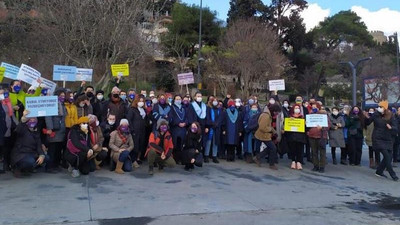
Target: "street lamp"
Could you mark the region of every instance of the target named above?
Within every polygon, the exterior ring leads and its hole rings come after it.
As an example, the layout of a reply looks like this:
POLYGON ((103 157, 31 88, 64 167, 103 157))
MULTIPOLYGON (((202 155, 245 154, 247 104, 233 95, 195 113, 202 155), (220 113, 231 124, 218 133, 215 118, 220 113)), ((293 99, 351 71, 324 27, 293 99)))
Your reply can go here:
POLYGON ((339 62, 339 64, 347 64, 351 67, 352 73, 352 88, 353 86, 352 96, 353 106, 356 106, 357 103, 356 98, 356 90, 357 92, 356 81, 357 69, 358 65, 362 62, 367 61, 372 59, 372 57, 366 57, 368 58, 364 58, 357 61, 357 63, 353 64, 351 61, 347 62, 339 62))
POLYGON ((202 40, 202 0, 200 0, 200 13, 199 30, 199 41, 198 58, 198 75, 199 83, 201 83, 201 61, 202 57, 201 56, 202 40))
POLYGON ((400 74, 400 70, 399 65, 400 67, 399 60, 399 45, 398 34, 397 32, 395 33, 394 34, 389 36, 389 38, 394 38, 396 41, 396 50, 397 66, 397 73, 398 77, 400 74))

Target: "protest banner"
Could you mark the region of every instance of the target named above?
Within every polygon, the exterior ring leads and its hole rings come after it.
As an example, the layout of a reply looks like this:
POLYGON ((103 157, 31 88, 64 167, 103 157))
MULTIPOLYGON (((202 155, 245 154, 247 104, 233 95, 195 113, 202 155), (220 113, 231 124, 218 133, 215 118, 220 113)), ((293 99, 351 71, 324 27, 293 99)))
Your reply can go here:
POLYGON ((303 119, 289 118, 285 118, 284 123, 284 131, 291 132, 299 132, 304 133, 305 131, 305 120, 303 119))
POLYGON ((53 67, 53 80, 56 81, 76 81, 76 79, 77 67, 73 66, 55 65, 53 67))
MULTIPOLYGON (((55 90, 57 86, 58 85, 54 82, 50 80, 44 78, 40 78, 41 81, 43 86, 44 86, 44 88, 48 89, 48 93, 49 95, 53 95, 55 90)), ((34 81, 32 85, 33 86, 37 88, 38 86, 39 88, 39 83, 36 81, 34 81)))
POLYGON ((279 79, 281 80, 269 80, 269 89, 270 91, 274 91, 285 90, 285 83, 284 79, 279 79))
POLYGON ((328 127, 328 119, 326 114, 310 114, 306 115, 306 126, 309 127, 318 127, 316 126, 324 127, 328 127))
POLYGON ((41 76, 41 73, 35 69, 27 65, 23 64, 22 64, 19 70, 18 74, 16 78, 18 80, 20 80, 32 85, 35 82, 33 81, 37 81, 41 76))
POLYGON ((0 82, 2 82, 4 78, 4 74, 6 69, 5 67, 0 67, 0 82))
POLYGON ((16 66, 3 62, 2 62, 0 66, 3 67, 5 67, 5 70, 4 77, 14 80, 18 79, 17 78, 18 73, 20 68, 16 66))
POLYGON ((191 73, 182 73, 177 75, 178 79, 178 81, 179 85, 183 85, 192 84, 194 83, 194 77, 193 72, 189 72, 191 73))
POLYGON ((56 96, 43 96, 41 97, 27 97, 25 102, 26 108, 29 112, 27 116, 28 118, 33 117, 38 117, 53 116, 58 115, 58 97, 56 96))
POLYGON ((129 76, 129 65, 127 64, 115 64, 111 65, 112 76, 129 76))
POLYGON ((76 79, 74 80, 79 81, 87 81, 91 82, 92 81, 93 73, 93 69, 79 68, 77 68, 76 73, 76 79))

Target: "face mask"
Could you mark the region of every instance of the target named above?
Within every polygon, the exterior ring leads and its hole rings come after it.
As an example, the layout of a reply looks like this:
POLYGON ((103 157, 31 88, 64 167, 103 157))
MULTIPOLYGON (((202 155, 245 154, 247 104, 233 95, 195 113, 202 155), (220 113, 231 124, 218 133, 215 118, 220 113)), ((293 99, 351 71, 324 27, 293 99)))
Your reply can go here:
POLYGON ((8 98, 9 96, 9 92, 4 92, 4 98, 8 98))
POLYGON ((91 92, 87 92, 86 96, 90 98, 91 98, 95 95, 91 92))
POLYGON ((302 100, 301 99, 297 99, 295 100, 296 104, 301 104, 302 102, 302 100))
POLYGON ((313 113, 317 113, 318 111, 318 109, 317 108, 313 108, 312 111, 313 113))
POLYGON ((347 114, 347 111, 345 110, 342 111, 344 112, 342 113, 347 114))
POLYGON ((59 96, 58 98, 59 102, 64 103, 65 99, 65 97, 59 96))
POLYGON ((198 103, 202 102, 202 97, 197 97, 196 100, 198 103))
POLYGON ((104 96, 102 95, 97 95, 97 99, 100 101, 103 100, 104 96))
POLYGON ((168 98, 168 102, 171 103, 172 103, 173 99, 172 98, 168 98))
POLYGON ((183 100, 183 104, 186 105, 190 104, 189 103, 189 101, 187 100, 183 100))
POLYGON ((333 113, 332 114, 336 116, 340 113, 337 111, 333 111, 333 113))
POLYGON ((130 94, 129 97, 132 101, 135 97, 135 95, 134 94, 130 94))
POLYGON ((73 103, 74 102, 74 98, 72 97, 68 99, 69 104, 70 103, 73 103))
POLYGON ((384 108, 380 107, 379 106, 377 110, 379 113, 383 113, 384 112, 384 108))
POLYGON ((374 111, 369 111, 369 113, 370 115, 374 113, 374 111))
POLYGON ((359 111, 357 110, 353 110, 353 113, 356 115, 358 115, 359 111))
POLYGON ((85 105, 85 103, 80 103, 79 105, 82 109, 85 105))
POLYGON ((165 133, 168 129, 169 128, 165 125, 161 125, 163 126, 160 126, 160 131, 165 133))
POLYGON ((160 104, 162 105, 166 103, 166 100, 162 98, 162 99, 159 100, 160 104))
POLYGON ((253 99, 249 99, 248 102, 249 105, 253 105, 255 103, 253 99))
POLYGON ((218 105, 218 101, 213 101, 212 105, 213 103, 213 106, 217 106, 218 105))
POLYGON ((235 106, 230 106, 229 108, 232 112, 235 108, 235 106))
POLYGON ((148 97, 147 96, 147 94, 143 94, 144 98, 148 97))
POLYGON ((275 100, 274 99, 270 99, 269 102, 271 104, 275 104, 275 100))
POLYGON ((193 133, 197 133, 198 129, 197 127, 191 127, 191 132, 193 133))
POLYGON ((181 100, 175 100, 174 102, 176 106, 180 107, 182 102, 181 100))
POLYGON ((4 100, 5 98, 4 94, 0 94, 0 101, 4 100))
POLYGON ((250 110, 254 113, 255 113, 259 110, 257 109, 251 108, 253 109, 250 110))
POLYGON ((152 102, 153 101, 146 101, 146 106, 149 107, 151 106, 152 102))
POLYGON ((97 119, 96 124, 96 126, 99 126, 100 123, 97 119))
POLYGON ((283 105, 286 109, 287 107, 288 109, 289 105, 288 103, 284 103, 283 105))
POLYGON ((143 108, 144 104, 144 102, 138 102, 138 107, 143 108))
POLYGON ((110 125, 114 125, 115 123, 115 121, 113 120, 108 120, 108 124, 110 125))
POLYGON ((17 85, 16 84, 13 88, 16 93, 19 93, 21 89, 21 86, 17 85))
POLYGON ((120 97, 124 102, 126 99, 126 95, 120 95, 120 97))
POLYGON ((152 101, 153 104, 157 104, 158 102, 158 100, 154 98, 152 101))
POLYGON ((41 93, 43 96, 47 96, 48 92, 48 90, 46 89, 42 89, 41 93))
POLYGON ((117 99, 118 97, 119 99, 119 94, 113 94, 112 96, 117 99))
POLYGON ((80 127, 82 131, 87 131, 88 129, 88 124, 81 124, 80 127))
POLYGON ((28 123, 27 121, 27 126, 30 128, 35 128, 37 124, 37 121, 29 121, 28 123))
POLYGON ((240 107, 241 105, 241 103, 240 102, 236 102, 235 105, 236 107, 240 107))
POLYGON ((294 113, 299 114, 300 113, 300 109, 296 108, 295 110, 294 108, 294 113))
POLYGON ((129 132, 129 127, 124 125, 125 126, 121 126, 120 129, 121 131, 125 133, 129 132))

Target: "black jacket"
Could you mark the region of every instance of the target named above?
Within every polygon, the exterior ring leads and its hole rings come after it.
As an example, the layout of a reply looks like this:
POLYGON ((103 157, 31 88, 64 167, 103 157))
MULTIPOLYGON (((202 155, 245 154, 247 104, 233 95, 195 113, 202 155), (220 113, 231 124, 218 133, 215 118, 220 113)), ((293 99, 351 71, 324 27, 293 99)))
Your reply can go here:
POLYGON ((34 155, 34 157, 38 157, 40 155, 44 155, 44 153, 41 146, 42 144, 39 131, 37 130, 31 131, 26 124, 27 123, 19 123, 16 128, 15 131, 16 140, 13 150, 12 148, 11 159, 11 165, 14 165, 22 159, 27 155, 34 155))
POLYGON ((391 119, 385 120, 383 115, 379 112, 375 112, 370 118, 366 120, 366 125, 370 125, 373 121, 374 125, 374 129, 372 135, 372 140, 373 148, 376 150, 392 150, 393 148, 394 137, 397 133, 398 132, 398 128, 393 115, 387 117, 391 119), (388 124, 393 128, 391 129, 387 129, 387 124, 388 124))
POLYGON ((82 152, 83 152, 87 153, 91 147, 90 135, 90 131, 86 134, 80 129, 80 125, 78 124, 73 126, 72 125, 70 132, 69 137, 71 140, 72 144, 82 152), (82 144, 85 143, 87 144, 82 144))
POLYGON ((147 115, 143 118, 140 114, 139 108, 131 107, 129 109, 126 117, 129 122, 129 125, 131 134, 136 135, 145 135, 147 121, 147 115))

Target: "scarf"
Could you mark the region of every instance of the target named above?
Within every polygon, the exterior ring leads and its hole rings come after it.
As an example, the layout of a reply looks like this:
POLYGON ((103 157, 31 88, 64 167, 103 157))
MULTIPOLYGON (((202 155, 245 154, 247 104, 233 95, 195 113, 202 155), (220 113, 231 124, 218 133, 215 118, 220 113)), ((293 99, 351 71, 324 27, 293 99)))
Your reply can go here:
POLYGON ((202 101, 201 105, 201 109, 198 103, 196 102, 192 102, 192 105, 197 115, 200 119, 205 119, 206 115, 206 106, 202 101))
POLYGON ((127 142, 127 138, 125 136, 121 131, 122 130, 118 129, 118 134, 122 142, 122 144, 125 144, 127 142))
MULTIPOLYGON (((208 140, 212 140, 213 134, 214 134, 214 130, 215 129, 211 128, 209 130, 208 140)), ((211 108, 211 118, 212 122, 215 122, 215 112, 213 108, 211 108)))
POLYGON ((174 104, 173 108, 175 112, 180 120, 181 121, 183 121, 185 116, 185 110, 182 106, 180 109, 176 106, 174 104))
POLYGON ((10 99, 9 98, 5 98, 2 102, 3 105, 7 106, 8 112, 8 114, 11 118, 13 115, 13 111, 10 99))
POLYGON ((168 115, 169 111, 170 113, 170 106, 166 104, 164 105, 167 107, 163 108, 160 104, 159 107, 159 113, 161 116, 165 116, 168 115))
POLYGON ((142 108, 138 107, 138 109, 143 120, 145 118, 146 114, 145 110, 142 108))
POLYGON ((90 127, 91 132, 90 135, 91 142, 93 146, 97 144, 98 140, 97 129, 95 128, 90 127))
POLYGON ((227 114, 231 122, 234 123, 237 121, 238 115, 238 111, 239 110, 235 109, 233 114, 232 111, 229 109, 225 111, 227 111, 227 114))

